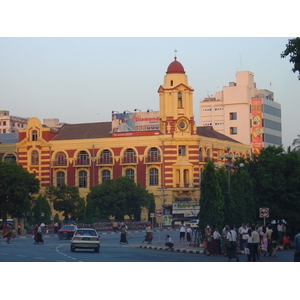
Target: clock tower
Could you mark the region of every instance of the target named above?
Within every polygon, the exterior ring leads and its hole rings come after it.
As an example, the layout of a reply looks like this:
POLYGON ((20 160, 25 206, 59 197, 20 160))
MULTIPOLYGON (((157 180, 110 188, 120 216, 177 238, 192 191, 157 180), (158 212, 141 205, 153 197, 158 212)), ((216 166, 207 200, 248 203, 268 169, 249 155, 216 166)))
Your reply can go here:
POLYGON ((174 61, 169 65, 165 76, 164 77, 164 84, 159 87, 160 112, 161 128, 162 133, 174 136, 178 135, 183 136, 192 135, 196 134, 196 129, 193 112, 193 88, 188 85, 188 79, 182 64, 178 61, 175 55, 174 61))

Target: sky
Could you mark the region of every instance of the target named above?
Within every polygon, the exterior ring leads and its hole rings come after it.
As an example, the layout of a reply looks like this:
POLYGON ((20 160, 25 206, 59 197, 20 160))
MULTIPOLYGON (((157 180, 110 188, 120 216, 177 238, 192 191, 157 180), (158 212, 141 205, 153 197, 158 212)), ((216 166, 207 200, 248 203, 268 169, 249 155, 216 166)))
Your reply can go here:
MULTIPOLYGON (((296 10, 297 1, 293 0, 287 3, 255 0, 244 2, 236 0, 219 1, 173 0, 153 0, 148 2, 137 0, 90 1, 70 0, 28 0, 0 1, 0 110, 9 110, 11 115, 26 117, 36 117, 40 119, 57 118, 62 122, 77 123, 111 121, 111 111, 159 109, 159 100, 157 90, 162 84, 167 67, 173 61, 176 48, 178 61, 184 66, 190 86, 194 88, 194 113, 197 125, 199 125, 199 102, 208 95, 212 95, 234 80, 236 71, 252 71, 258 89, 272 89, 275 101, 281 104, 283 141, 284 147, 288 147, 300 132, 299 109, 300 82, 291 70, 293 66, 287 59, 280 58, 280 53, 284 50, 289 38, 295 38, 299 33, 299 19, 296 10)), ((246 266, 238 264, 229 268, 223 264, 218 264, 218 272, 208 264, 201 264, 201 272, 197 272, 200 265, 180 264, 181 269, 175 264, 162 265, 158 264, 130 264, 131 269, 124 265, 114 267, 101 265, 98 276, 86 276, 98 287, 101 274, 105 274, 107 288, 115 292, 115 283, 111 278, 125 276, 124 287, 119 279, 121 297, 133 291, 127 279, 141 287, 149 281, 154 292, 161 297, 168 297, 175 291, 174 282, 179 282, 183 273, 190 284, 196 278, 206 285, 208 292, 214 289, 217 280, 218 286, 228 288, 228 281, 224 280, 223 274, 236 276, 236 271, 244 272, 246 266)), ((37 282, 44 285, 44 276, 36 277, 40 270, 40 265, 31 264, 32 274, 37 282)), ((247 273, 257 274, 265 271, 264 265, 247 265, 247 273)), ((186 297, 188 286, 176 290, 176 299, 186 297)), ((78 274, 78 265, 67 264, 68 274, 78 274)), ((47 271, 57 275, 56 264, 41 266, 47 271)), ((278 271, 278 264, 269 264, 268 269, 269 273, 278 271)), ((276 289, 276 297, 285 296, 285 290, 276 289)), ((270 295, 269 289, 261 289, 261 297, 270 295)), ((17 283, 26 289, 29 285, 25 279, 17 283)), ((86 266, 81 264, 80 271, 90 275, 86 266)), ((7 268, 6 272, 14 272, 15 268, 7 268)), ((69 276, 71 284, 74 276, 69 276)), ((106 288, 102 284, 101 292, 106 288)))
POLYGON ((110 121, 112 110, 122 111, 127 110, 132 111, 136 108, 144 111, 148 109, 159 110, 159 101, 158 88, 162 84, 168 65, 174 60, 175 50, 178 61, 182 63, 188 77, 189 85, 194 88, 193 104, 196 123, 200 125, 199 112, 199 102, 208 96, 213 96, 231 81, 235 81, 236 71, 250 71, 254 73, 254 78, 258 89, 268 89, 274 92, 274 100, 282 105, 282 130, 283 144, 286 149, 300 133, 299 103, 300 82, 291 70, 293 66, 287 58, 281 58, 280 54, 291 37, 55 37, 1 37, 0 42, 0 91, 1 109, 9 110, 11 115, 26 117, 36 117, 42 120, 56 118, 61 122, 78 123, 110 121))

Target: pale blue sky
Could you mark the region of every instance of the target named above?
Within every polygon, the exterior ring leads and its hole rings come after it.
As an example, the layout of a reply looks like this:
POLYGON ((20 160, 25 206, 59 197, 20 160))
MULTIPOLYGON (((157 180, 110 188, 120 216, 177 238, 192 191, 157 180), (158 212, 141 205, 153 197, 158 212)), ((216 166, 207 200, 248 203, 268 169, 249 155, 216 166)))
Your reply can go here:
POLYGON ((285 48, 288 38, 239 38, 235 37, 229 38, 187 38, 153 38, 149 37, 113 38, 49 38, 0 38, 0 89, 1 109, 9 110, 12 115, 27 117, 37 117, 42 120, 49 118, 58 118, 61 122, 74 123, 109 121, 112 109, 117 111, 140 109, 144 111, 148 109, 159 110, 158 87, 163 83, 163 79, 168 66, 174 59, 174 49, 177 49, 177 57, 184 67, 189 80, 189 85, 194 88, 194 112, 197 125, 199 125, 199 102, 208 95, 213 95, 234 80, 236 71, 247 70, 253 72, 258 89, 271 89, 275 94, 275 101, 282 105, 282 126, 284 147, 288 147, 300 132, 299 109, 300 82, 291 70, 292 66, 287 59, 280 58, 280 54, 285 48))

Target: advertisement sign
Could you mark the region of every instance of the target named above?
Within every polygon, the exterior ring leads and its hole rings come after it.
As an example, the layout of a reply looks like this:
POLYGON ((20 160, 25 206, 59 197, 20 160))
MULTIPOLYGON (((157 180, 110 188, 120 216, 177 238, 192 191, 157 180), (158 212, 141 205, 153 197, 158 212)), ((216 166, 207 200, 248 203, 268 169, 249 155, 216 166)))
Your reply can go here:
POLYGON ((251 117, 252 123, 252 153, 255 154, 259 154, 259 153, 262 148, 262 141, 263 143, 262 136, 263 132, 262 127, 262 99, 252 99, 251 101, 252 109, 252 113, 251 117))
POLYGON ((200 206, 199 202, 187 202, 189 203, 174 202, 172 212, 173 210, 173 214, 184 214, 184 217, 197 217, 200 211, 200 206))
POLYGON ((166 226, 171 226, 172 224, 172 220, 173 220, 171 215, 163 215, 163 225, 166 226))
POLYGON ((112 129, 111 131, 113 136, 130 136, 141 135, 142 132, 148 132, 148 136, 151 131, 153 135, 159 133, 159 111, 150 111, 148 112, 134 112, 112 113, 112 129))

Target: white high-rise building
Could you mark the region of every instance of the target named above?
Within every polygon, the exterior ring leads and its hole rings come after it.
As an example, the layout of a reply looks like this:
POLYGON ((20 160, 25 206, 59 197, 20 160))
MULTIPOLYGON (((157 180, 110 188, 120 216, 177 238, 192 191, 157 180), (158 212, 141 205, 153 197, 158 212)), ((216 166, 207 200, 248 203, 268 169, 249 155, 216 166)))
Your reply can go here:
POLYGON ((266 89, 257 89, 254 80, 254 73, 247 71, 236 72, 236 82, 230 82, 228 86, 223 87, 222 91, 216 93, 215 97, 207 98, 200 102, 200 126, 212 126, 213 129, 242 143, 251 145, 252 153, 258 153, 260 149, 271 145, 278 146, 282 145, 281 110, 281 104, 274 102, 274 93, 266 89))

